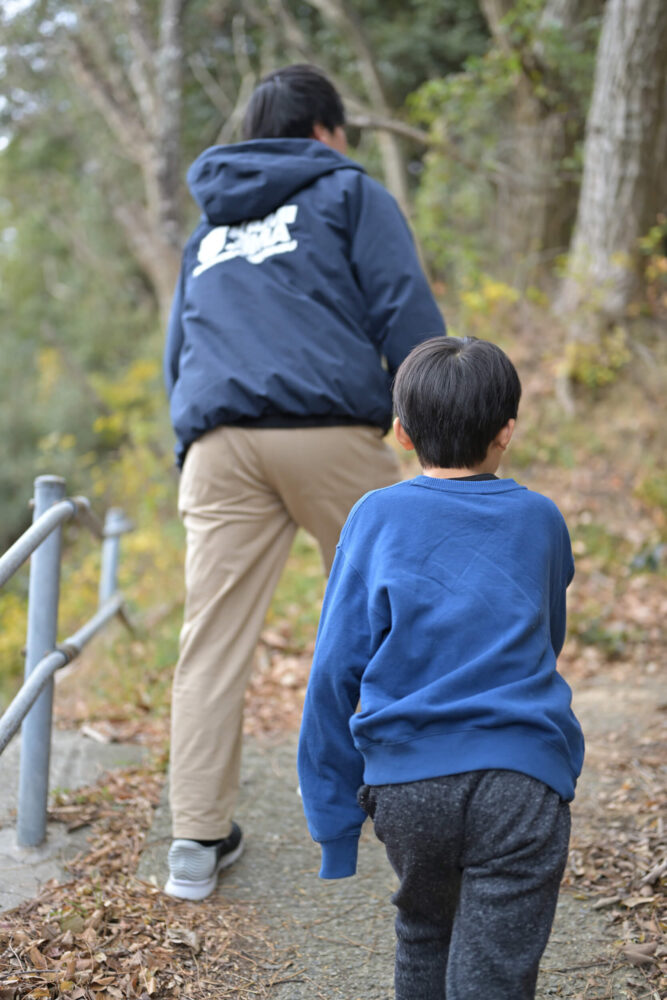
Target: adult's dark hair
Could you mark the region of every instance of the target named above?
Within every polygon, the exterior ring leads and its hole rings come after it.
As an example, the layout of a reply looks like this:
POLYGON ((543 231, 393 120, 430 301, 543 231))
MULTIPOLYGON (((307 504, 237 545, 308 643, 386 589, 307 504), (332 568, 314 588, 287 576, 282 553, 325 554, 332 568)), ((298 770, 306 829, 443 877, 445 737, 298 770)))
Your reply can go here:
POLYGON ((393 388, 394 407, 402 425, 414 444, 417 455, 424 468, 468 468, 478 465, 484 460, 490 444, 509 420, 517 416, 521 387, 515 367, 502 350, 492 343, 475 338, 437 337, 424 342, 412 350, 398 369, 393 388))
POLYGON ((306 138, 311 137, 315 123, 319 123, 332 132, 339 126, 344 125, 345 115, 342 101, 337 91, 328 79, 317 67, 306 64, 294 64, 270 73, 262 79, 250 98, 243 121, 243 139, 272 138, 306 138))

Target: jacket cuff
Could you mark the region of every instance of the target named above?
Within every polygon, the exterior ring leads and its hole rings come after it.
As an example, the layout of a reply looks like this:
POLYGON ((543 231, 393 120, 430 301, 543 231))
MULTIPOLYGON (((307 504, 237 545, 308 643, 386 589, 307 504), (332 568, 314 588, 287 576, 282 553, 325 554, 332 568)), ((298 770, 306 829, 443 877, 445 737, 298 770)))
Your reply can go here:
POLYGON ((335 879, 353 876, 356 872, 358 844, 358 836, 351 836, 321 843, 322 861, 319 877, 323 879, 335 879))

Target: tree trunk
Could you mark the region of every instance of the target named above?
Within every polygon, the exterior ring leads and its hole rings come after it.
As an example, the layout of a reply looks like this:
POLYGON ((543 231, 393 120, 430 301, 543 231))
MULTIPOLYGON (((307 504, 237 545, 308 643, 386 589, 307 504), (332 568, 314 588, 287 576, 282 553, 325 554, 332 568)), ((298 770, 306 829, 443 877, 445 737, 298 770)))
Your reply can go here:
POLYGON ((638 239, 648 231, 660 210, 664 210, 667 133, 667 4, 662 0, 608 0, 599 44, 593 96, 587 122, 584 155, 584 170, 577 219, 565 278, 556 303, 557 312, 568 315, 586 304, 596 317, 596 322, 579 322, 571 327, 573 340, 589 337, 603 324, 619 320, 638 289, 638 239))
POLYGON ((567 247, 576 214, 577 186, 573 179, 564 175, 561 166, 565 158, 573 154, 579 132, 575 122, 564 112, 551 110, 535 98, 532 84, 522 76, 517 89, 512 144, 509 159, 510 168, 505 174, 499 196, 497 231, 500 235, 503 252, 514 268, 520 265, 526 276, 540 271, 567 247))
MULTIPOLYGON (((503 256, 515 265, 520 262, 526 276, 542 269, 543 264, 567 247, 576 214, 577 187, 576 180, 562 170, 561 163, 573 154, 577 141, 582 137, 583 125, 571 109, 575 102, 567 93, 567 82, 560 77, 557 67, 549 66, 545 61, 539 38, 540 32, 558 30, 566 40, 572 38, 585 20, 600 10, 603 0, 546 0, 538 28, 538 40, 518 53, 522 69, 515 97, 513 123, 499 157, 509 166, 498 186, 497 216, 495 226, 503 256), (547 92, 545 97, 537 97, 536 81, 547 92), (562 110, 565 103, 570 109, 562 110)), ((513 0, 482 0, 481 5, 496 44, 507 53, 514 52, 504 32, 503 18, 513 9, 513 0)))

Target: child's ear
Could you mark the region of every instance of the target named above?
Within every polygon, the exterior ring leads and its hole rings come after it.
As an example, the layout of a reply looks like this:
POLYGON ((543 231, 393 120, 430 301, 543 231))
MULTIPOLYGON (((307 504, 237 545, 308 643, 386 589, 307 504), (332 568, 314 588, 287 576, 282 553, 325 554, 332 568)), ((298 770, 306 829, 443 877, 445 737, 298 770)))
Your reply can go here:
POLYGON ((319 122, 314 122, 311 134, 311 138, 315 139, 326 144, 326 141, 329 135, 329 130, 319 122))
POLYGON ((409 436, 403 427, 398 417, 396 417, 393 424, 393 427, 396 438, 400 445, 407 451, 414 450, 414 446, 409 436))
POLYGON ((503 451, 506 449, 510 442, 516 422, 515 418, 511 418, 503 428, 499 432, 493 442, 503 451))

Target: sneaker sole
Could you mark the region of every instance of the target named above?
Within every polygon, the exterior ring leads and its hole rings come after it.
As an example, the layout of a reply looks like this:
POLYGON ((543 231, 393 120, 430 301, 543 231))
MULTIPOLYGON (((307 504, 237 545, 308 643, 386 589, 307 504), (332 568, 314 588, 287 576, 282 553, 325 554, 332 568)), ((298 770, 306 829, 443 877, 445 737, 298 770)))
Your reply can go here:
POLYGON ((209 896, 215 889, 219 872, 233 864, 243 854, 244 844, 243 837, 235 850, 221 857, 213 874, 208 879, 196 881, 192 880, 180 880, 169 877, 164 888, 165 893, 174 898, 193 901, 199 901, 209 896))

